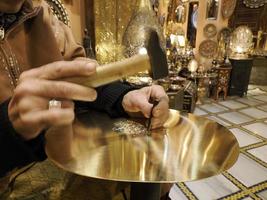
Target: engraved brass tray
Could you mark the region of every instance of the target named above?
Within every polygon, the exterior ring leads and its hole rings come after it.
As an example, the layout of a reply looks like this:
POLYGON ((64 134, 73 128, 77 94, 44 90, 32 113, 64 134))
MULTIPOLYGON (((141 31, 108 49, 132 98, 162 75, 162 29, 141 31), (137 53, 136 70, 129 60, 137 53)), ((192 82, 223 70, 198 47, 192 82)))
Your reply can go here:
POLYGON ((215 36, 216 36, 217 32, 217 29, 215 25, 211 23, 210 23, 206 25, 205 26, 203 30, 204 36, 207 38, 211 38, 215 36))
MULTIPOLYGON (((72 155, 63 159, 55 157, 55 150, 46 149, 48 157, 57 165, 66 170, 81 175, 101 179, 134 182, 157 183, 166 183, 196 180, 216 175, 230 168, 237 160, 239 153, 239 148, 237 140, 231 132, 221 125, 208 119, 190 114, 185 116, 181 116, 178 111, 170 110, 170 115, 168 120, 165 124, 165 128, 152 131, 132 134, 114 131, 114 127, 117 122, 121 123, 124 119, 111 119, 107 115, 93 111, 83 114, 79 117, 79 121, 75 127, 76 132, 74 135, 69 149, 72 155)), ((145 122, 144 118, 139 120, 133 122, 143 126, 145 122)), ((60 147, 56 150, 63 155, 68 155, 60 147)))
POLYGON ((210 39, 205 39, 207 40, 202 41, 199 46, 199 52, 201 56, 208 58, 212 58, 216 55, 218 46, 218 43, 217 42, 210 39))

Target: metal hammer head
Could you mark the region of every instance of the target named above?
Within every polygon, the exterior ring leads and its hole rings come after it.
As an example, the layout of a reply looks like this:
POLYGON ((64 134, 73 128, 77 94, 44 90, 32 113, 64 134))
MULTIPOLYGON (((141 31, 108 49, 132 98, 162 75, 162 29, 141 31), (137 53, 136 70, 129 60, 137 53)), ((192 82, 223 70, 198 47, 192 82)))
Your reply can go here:
POLYGON ((151 75, 153 79, 159 79, 168 76, 168 67, 166 54, 161 47, 160 44, 158 33, 154 30, 150 30, 150 31, 147 43, 147 52, 149 56, 150 60, 151 70, 151 75))

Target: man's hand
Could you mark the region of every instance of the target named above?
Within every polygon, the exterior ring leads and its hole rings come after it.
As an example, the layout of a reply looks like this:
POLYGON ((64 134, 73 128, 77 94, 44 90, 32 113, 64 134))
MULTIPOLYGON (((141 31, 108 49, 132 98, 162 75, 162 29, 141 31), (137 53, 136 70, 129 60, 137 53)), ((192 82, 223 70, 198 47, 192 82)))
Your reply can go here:
POLYGON ((158 100, 159 102, 157 106, 153 109, 152 116, 153 114, 152 123, 152 128, 156 128, 161 127, 168 118, 169 112, 169 108, 168 104, 169 100, 167 95, 162 87, 157 85, 152 85, 154 86, 146 87, 142 88, 138 90, 134 90, 127 93, 124 97, 122 103, 124 110, 131 113, 132 112, 142 112, 145 117, 148 118, 150 117, 150 113, 153 105, 150 101, 151 100, 158 100))
POLYGON ((72 123, 74 119, 74 105, 72 100, 91 101, 95 100, 97 95, 96 91, 94 89, 71 83, 59 80, 61 79, 78 76, 89 76, 95 73, 97 63, 94 61, 89 59, 85 60, 69 61, 62 61, 53 63, 23 72, 19 79, 18 85, 14 91, 14 95, 13 95, 8 107, 9 118, 12 123, 14 128, 25 140, 29 140, 35 138, 41 131, 54 126, 68 125, 72 123), (62 108, 56 109, 48 109, 48 104, 51 99, 56 99, 62 102, 62 108))

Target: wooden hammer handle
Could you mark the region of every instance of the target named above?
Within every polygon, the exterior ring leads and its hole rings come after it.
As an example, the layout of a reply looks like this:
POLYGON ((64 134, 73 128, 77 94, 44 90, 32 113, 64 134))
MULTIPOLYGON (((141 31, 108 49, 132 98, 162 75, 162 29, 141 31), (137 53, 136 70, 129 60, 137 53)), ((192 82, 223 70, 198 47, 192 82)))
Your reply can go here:
POLYGON ((149 57, 147 54, 143 55, 139 54, 126 59, 125 59, 121 61, 115 62, 100 66, 97 67, 96 72, 96 73, 88 77, 81 77, 69 78, 63 80, 94 88, 116 81, 126 76, 133 75, 139 72, 144 72, 142 71, 150 70, 150 64, 149 57))

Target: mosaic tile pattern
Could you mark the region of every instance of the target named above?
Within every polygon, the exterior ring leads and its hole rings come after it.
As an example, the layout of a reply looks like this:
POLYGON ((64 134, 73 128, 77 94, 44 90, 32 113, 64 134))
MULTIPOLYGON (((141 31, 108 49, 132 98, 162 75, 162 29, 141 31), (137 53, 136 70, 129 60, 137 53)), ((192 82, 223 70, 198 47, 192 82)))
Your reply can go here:
POLYGON ((246 107, 248 106, 244 104, 234 100, 228 100, 220 102, 220 104, 231 109, 237 109, 246 107))
POLYGON ((266 140, 267 136, 267 124, 266 124, 262 122, 258 122, 256 123, 252 123, 244 126, 242 126, 246 129, 252 132, 265 138, 266 140))
POLYGON ((188 188, 194 193, 198 193, 200 191, 205 191, 198 194, 198 198, 201 199, 206 200, 210 200, 217 199, 235 192, 239 191, 239 188, 237 187, 226 178, 222 175, 218 175, 220 176, 216 176, 202 180, 185 183, 188 188))
POLYGON ((204 110, 205 110, 210 113, 216 113, 223 112, 227 110, 228 110, 228 109, 222 106, 215 103, 211 103, 213 104, 208 104, 200 105, 199 107, 204 110))
POLYGON ((262 100, 261 101, 267 102, 267 95, 259 95, 258 96, 254 96, 252 97, 258 100, 262 100))
POLYGON ((206 117, 214 121, 215 121, 220 124, 227 127, 228 126, 232 125, 231 124, 226 122, 226 121, 223 120, 217 117, 213 116, 208 116, 206 117))
POLYGON ((267 105, 263 105, 265 106, 259 106, 258 108, 262 110, 267 112, 267 105))
POLYGON ((267 145, 263 146, 258 148, 252 149, 248 151, 250 153, 256 157, 267 163, 267 145))
POLYGON ((265 199, 263 200, 267 199, 267 190, 261 192, 260 191, 257 195, 263 199, 265 199))
POLYGON ((267 180, 267 169, 256 162, 247 157, 243 154, 240 154, 238 160, 234 166, 228 170, 229 173, 236 178, 244 185, 247 187, 250 187, 257 184, 257 183, 262 182, 265 180, 267 180))
POLYGON ((238 97, 229 97, 226 101, 210 102, 203 105, 199 105, 195 114, 203 116, 215 121, 225 126, 234 134, 238 141, 240 146, 240 156, 234 166, 227 171, 218 176, 213 177, 198 181, 184 183, 184 182, 173 185, 169 195, 170 199, 175 200, 213 200, 217 199, 232 200, 267 200, 267 91, 257 88, 251 86, 247 96, 242 98, 238 97))
POLYGON ((227 112, 229 113, 225 113, 218 115, 219 117, 224 119, 228 121, 229 122, 233 122, 235 124, 240 124, 248 122, 253 121, 253 118, 249 117, 238 112, 227 112))
POLYGON ((243 109, 239 111, 244 114, 254 118, 259 119, 267 118, 267 112, 262 111, 256 108, 245 108, 247 109, 243 109))
POLYGON ((261 142, 263 141, 258 138, 252 135, 245 131, 238 128, 233 128, 235 129, 230 129, 230 131, 234 134, 238 141, 240 147, 242 147, 257 143, 261 142))
POLYGON ((200 116, 208 114, 208 113, 203 110, 199 108, 195 108, 193 115, 194 114, 200 116))
POLYGON ((241 199, 244 200, 254 200, 250 197, 246 197, 248 198, 241 199))
POLYGON ((244 104, 246 104, 250 106, 253 106, 263 104, 264 102, 254 99, 250 97, 242 97, 244 98, 239 98, 235 100, 244 104))

